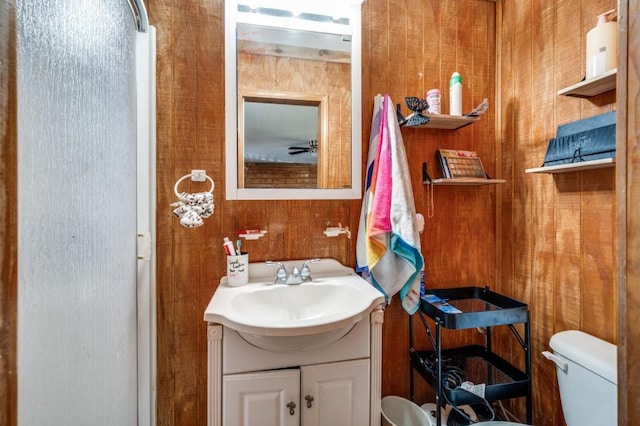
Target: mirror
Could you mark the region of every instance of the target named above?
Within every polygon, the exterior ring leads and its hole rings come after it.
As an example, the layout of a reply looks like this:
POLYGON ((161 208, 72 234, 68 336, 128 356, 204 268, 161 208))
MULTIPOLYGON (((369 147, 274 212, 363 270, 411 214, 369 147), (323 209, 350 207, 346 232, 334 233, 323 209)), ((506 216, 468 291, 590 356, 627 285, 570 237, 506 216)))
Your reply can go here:
POLYGON ((349 2, 344 0, 326 1, 316 4, 291 0, 233 0, 225 2, 225 20, 226 172, 226 199, 361 199, 361 147, 360 16, 361 0, 349 2))

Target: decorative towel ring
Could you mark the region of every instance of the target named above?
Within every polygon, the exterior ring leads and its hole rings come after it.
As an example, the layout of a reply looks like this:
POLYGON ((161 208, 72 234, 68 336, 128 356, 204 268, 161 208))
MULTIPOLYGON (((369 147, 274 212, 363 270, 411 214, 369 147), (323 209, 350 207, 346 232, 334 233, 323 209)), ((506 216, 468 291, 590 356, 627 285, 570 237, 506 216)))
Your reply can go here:
POLYGON ((174 192, 178 198, 180 194, 178 191, 178 187, 181 182, 188 178, 195 182, 203 182, 207 179, 211 185, 210 191, 206 191, 211 194, 214 190, 215 186, 213 179, 207 175, 205 170, 192 170, 191 174, 185 175, 178 179, 174 187, 174 192))
POLYGON ((205 170, 192 170, 190 174, 182 177, 178 179, 174 187, 175 194, 178 198, 177 202, 170 204, 174 207, 173 214, 180 219, 180 224, 185 227, 190 228, 198 227, 203 225, 203 218, 207 218, 212 215, 214 211, 213 192, 215 185, 213 179, 206 175, 205 170), (181 182, 190 177, 192 181, 201 182, 208 180, 211 184, 210 191, 195 193, 178 192, 178 187, 181 182))

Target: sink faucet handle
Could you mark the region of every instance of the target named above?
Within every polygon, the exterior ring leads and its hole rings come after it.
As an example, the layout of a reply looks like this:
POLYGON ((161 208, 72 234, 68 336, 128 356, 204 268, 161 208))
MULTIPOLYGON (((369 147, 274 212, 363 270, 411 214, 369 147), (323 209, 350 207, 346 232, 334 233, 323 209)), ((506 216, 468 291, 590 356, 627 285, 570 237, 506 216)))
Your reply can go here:
POLYGON ((312 281, 312 277, 311 279, 309 264, 312 263, 316 263, 320 262, 320 258, 313 258, 315 259, 311 259, 304 262, 300 271, 300 275, 303 281, 308 282, 312 281))
POLYGON ((266 261, 266 264, 270 266, 278 266, 278 269, 276 275, 275 284, 282 284, 286 283, 287 278, 288 274, 284 265, 280 262, 266 261))

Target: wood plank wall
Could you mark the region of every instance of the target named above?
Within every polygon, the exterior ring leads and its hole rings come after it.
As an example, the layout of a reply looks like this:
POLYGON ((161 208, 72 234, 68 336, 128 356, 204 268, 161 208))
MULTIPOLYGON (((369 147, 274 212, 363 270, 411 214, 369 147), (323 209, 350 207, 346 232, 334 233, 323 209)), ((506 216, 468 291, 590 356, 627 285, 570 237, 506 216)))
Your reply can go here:
POLYGON ((640 252, 640 227, 638 221, 640 217, 636 212, 640 193, 638 175, 633 172, 640 162, 640 111, 639 107, 640 91, 640 14, 640 1, 636 0, 619 1, 620 13, 623 18, 620 21, 620 57, 618 83, 618 88, 627 87, 622 91, 618 90, 617 106, 620 112, 617 130, 617 155, 620 160, 617 165, 618 243, 617 263, 619 300, 618 331, 619 340, 618 353, 618 386, 619 390, 618 417, 618 425, 631 425, 640 424, 640 358, 638 354, 640 350, 640 325, 638 321, 640 317, 640 272, 637 260, 640 252))
POLYGON ((15 425, 17 421, 17 245, 17 110, 16 53, 16 11, 15 0, 0 2, 0 156, 0 240, 2 244, 0 255, 0 425, 15 425))
POLYGON ((540 166, 547 147, 547 141, 554 136, 558 125, 615 109, 616 91, 585 100, 556 95, 558 90, 582 80, 585 73, 585 38, 597 15, 616 6, 615 0, 588 0, 522 1, 506 0, 500 3, 498 12, 500 100, 498 143, 503 147, 499 166, 506 181, 501 194, 501 256, 500 291, 530 304, 532 325, 532 355, 534 395, 534 424, 563 425, 554 365, 542 357, 540 352, 548 349, 549 338, 557 332, 569 329, 579 329, 613 343, 617 343, 616 309, 618 300, 615 282, 616 195, 615 168, 553 175, 526 175, 524 169, 540 166))
MULTIPOLYGON (((366 156, 373 96, 377 93, 389 93, 395 103, 403 103, 404 96, 424 96, 428 89, 437 87, 443 91, 442 112, 448 111, 448 79, 454 70, 463 77, 463 107, 466 112, 488 97, 491 107, 478 123, 457 131, 403 129, 417 209, 428 217, 433 200, 433 217, 428 218, 422 240, 427 286, 434 288, 474 285, 485 285, 531 304, 535 424, 563 425, 553 367, 539 356, 553 333, 568 328, 579 328, 610 341, 617 342, 614 253, 615 223, 615 182, 613 169, 558 176, 526 176, 523 169, 540 165, 549 139, 559 124, 614 109, 615 94, 610 93, 586 101, 555 96, 558 89, 582 79, 584 36, 599 12, 615 7, 613 0, 542 0, 493 2, 482 0, 367 0, 363 6, 363 149, 366 156), (435 150, 442 147, 477 150, 490 176, 507 178, 506 185, 481 187, 436 187, 432 199, 421 181, 422 162, 427 162, 432 175, 440 175, 435 167, 435 150)), ((356 231, 360 201, 224 201, 224 89, 223 0, 148 0, 151 21, 158 31, 158 425, 203 425, 206 417, 206 333, 202 313, 225 269, 221 246, 222 238, 242 228, 268 228, 267 237, 247 244, 252 261, 331 256, 348 265, 354 265, 355 239, 325 239, 321 230, 340 221, 356 231), (182 229, 171 215, 174 181, 194 168, 204 168, 216 180, 216 212, 201 229, 182 229)), ((382 394, 409 397, 408 317, 395 301, 385 313, 382 394)), ((481 335, 473 333, 444 333, 447 346, 479 340, 481 335)), ((500 333, 501 353, 519 365, 517 348, 500 333)), ((433 399, 433 392, 417 378, 417 402, 433 399)), ((428 345, 424 330, 416 329, 418 345, 428 345)), ((519 402, 510 407, 523 420, 523 405, 519 402)))
MULTIPOLYGON (((640 41, 637 0, 622 1, 628 13, 627 71, 620 73, 628 87, 622 108, 629 111, 622 145, 629 154, 615 188, 611 171, 584 172, 562 177, 524 175, 523 168, 539 165, 546 141, 559 124, 613 108, 612 93, 587 100, 557 98, 555 90, 581 79, 584 36, 596 14, 613 6, 610 0, 505 1, 496 5, 480 0, 444 0, 428 2, 417 0, 367 0, 364 7, 364 141, 369 131, 370 102, 375 92, 389 92, 397 103, 406 95, 419 95, 435 85, 443 89, 453 67, 462 72, 465 83, 465 109, 486 95, 494 106, 479 123, 458 133, 404 130, 416 200, 423 212, 428 211, 428 196, 418 177, 421 158, 427 158, 434 174, 432 153, 436 146, 464 146, 479 150, 489 171, 508 180, 506 186, 490 189, 436 188, 434 214, 423 237, 430 286, 443 287, 465 282, 486 283, 532 304, 535 424, 563 425, 553 369, 537 355, 553 332, 576 325, 611 341, 624 341, 620 357, 624 375, 620 424, 639 424, 638 331, 637 214, 632 213, 639 194, 632 170, 638 161, 638 56, 640 41), (626 233, 620 240, 620 298, 616 296, 612 258, 614 190, 623 198, 619 229, 626 233), (615 331, 616 300, 621 302, 620 329, 615 331)), ((194 167, 206 168, 220 188, 224 188, 223 1, 148 0, 151 21, 158 29, 158 388, 158 425, 200 425, 206 423, 206 333, 201 314, 225 268, 220 248, 221 238, 239 227, 269 226, 270 236, 251 247, 252 260, 264 259, 268 251, 281 259, 309 256, 309 247, 316 247, 316 255, 333 257, 353 266, 354 241, 325 239, 317 236, 325 225, 348 221, 355 231, 360 202, 339 201, 251 202, 225 202, 221 190, 216 191, 216 215, 196 231, 180 228, 170 214, 174 181, 194 167)), ((0 215, 3 229, 0 392, 1 424, 13 425, 17 423, 15 378, 16 228, 11 194, 15 194, 15 103, 2 103, 3 122, 0 183, 8 198, 0 215)), ((408 396, 407 318, 395 302, 386 312, 383 393, 408 396)), ((15 47, 2 48, 1 56, 10 100, 15 98, 15 47)), ((8 40, 15 40, 15 1, 3 1, 0 25, 11 27, 8 40)), ((419 398, 427 397, 429 390, 421 390, 419 398)), ((442 108, 447 109, 446 90, 442 108)))
MULTIPOLYGON (((396 0, 367 0, 363 7, 363 123, 371 122, 371 107, 367 105, 376 93, 388 93, 395 103, 400 103, 405 114, 410 112, 404 104, 405 95, 424 98, 428 89, 439 88, 442 93, 441 111, 446 114, 449 109, 448 83, 452 73, 457 70, 463 79, 463 111, 468 112, 485 98, 489 99, 491 107, 478 123, 456 131, 404 128, 402 132, 409 159, 409 166, 417 211, 425 215, 426 225, 421 241, 426 264, 425 273, 427 288, 437 288, 475 285, 497 287, 496 201, 497 187, 459 187, 437 186, 432 191, 422 183, 421 169, 423 161, 427 163, 429 172, 433 177, 441 177, 436 165, 435 150, 441 148, 477 150, 489 175, 496 177, 495 78, 496 50, 495 3, 475 0, 448 1, 396 0)), ((394 302, 385 313, 383 344, 383 395, 409 396, 409 376, 408 351, 409 344, 408 315, 394 302)), ((480 342, 480 334, 443 333, 447 346, 480 342)), ((433 392, 416 374, 416 402, 434 401, 433 392)), ((414 336, 419 349, 430 349, 425 330, 416 320, 414 336)))
MULTIPOLYGON (((151 21, 158 31, 158 115, 158 172, 157 223, 158 283, 157 294, 158 384, 157 413, 159 425, 206 425, 206 326, 202 319, 204 310, 225 271, 225 262, 221 244, 225 236, 233 237, 237 229, 268 229, 267 237, 244 244, 253 262, 271 259, 299 259, 313 257, 331 257, 349 265, 354 264, 355 242, 344 238, 327 239, 321 232, 328 226, 336 226, 340 222, 356 229, 360 201, 225 201, 224 116, 224 4, 223 0, 205 1, 151 0, 147 2, 151 21), (214 192, 215 214, 199 229, 182 228, 172 216, 169 204, 175 201, 173 186, 176 180, 194 168, 205 169, 217 184, 214 192)), ((191 190, 188 183, 179 190, 191 190)), ((204 187, 194 186, 194 191, 204 187)))

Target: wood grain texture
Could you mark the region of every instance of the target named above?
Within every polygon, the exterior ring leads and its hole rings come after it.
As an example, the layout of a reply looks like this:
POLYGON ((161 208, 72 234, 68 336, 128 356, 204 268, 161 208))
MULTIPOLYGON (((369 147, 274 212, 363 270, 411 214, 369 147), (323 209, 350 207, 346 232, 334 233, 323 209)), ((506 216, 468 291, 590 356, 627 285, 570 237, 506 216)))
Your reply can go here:
POLYGON ((0 4, 0 136, 1 143, 0 148, 0 239, 3 245, 0 254, 0 425, 12 426, 17 424, 17 306, 18 299, 17 252, 17 120, 16 43, 16 8, 15 1, 11 0, 0 4))
POLYGON ((640 163, 640 156, 638 148, 640 129, 640 111, 638 107, 640 100, 640 17, 637 12, 640 8, 640 3, 636 0, 620 1, 620 42, 621 60, 619 66, 618 84, 626 89, 618 98, 618 111, 626 111, 621 115, 617 130, 617 152, 624 155, 626 161, 622 162, 617 170, 616 180, 618 199, 617 221, 618 225, 617 263, 619 299, 618 332, 620 342, 618 350, 618 386, 625 391, 619 393, 618 406, 618 421, 620 425, 640 424, 640 360, 638 356, 640 349, 640 325, 638 321, 640 314, 640 269, 637 261, 640 251, 640 226, 638 222, 637 206, 640 201, 639 196, 640 180, 634 172, 640 163))
POLYGON ((284 98, 288 92, 295 97, 303 94, 328 99, 323 106, 328 112, 325 125, 321 130, 326 132, 326 138, 319 138, 318 163, 319 175, 318 188, 341 188, 350 187, 351 181, 350 169, 351 135, 349 131, 342 131, 350 128, 351 93, 350 88, 350 65, 337 62, 326 62, 293 58, 285 58, 261 54, 239 53, 238 58, 238 90, 244 92, 259 91, 279 93, 284 98))
MULTIPOLYGON (((427 89, 440 88, 442 95, 442 111, 446 113, 449 107, 448 84, 452 72, 457 71, 463 75, 463 106, 467 111, 487 97, 493 105, 495 98, 495 4, 475 1, 420 2, 409 0, 366 1, 363 6, 363 91, 364 125, 369 128, 371 100, 378 93, 388 93, 393 101, 400 104, 404 114, 409 113, 404 101, 405 96, 425 97, 427 89)), ((435 212, 433 218, 427 219, 426 228, 421 240, 423 253, 426 260, 426 281, 428 287, 437 288, 471 285, 470 284, 497 286, 495 208, 496 187, 436 187, 434 191, 435 212)), ((455 132, 428 128, 403 128, 402 133, 408 156, 408 164, 417 210, 426 216, 429 202, 427 188, 420 183, 422 162, 428 163, 430 173, 437 178, 435 151, 439 148, 475 149, 479 152, 488 171, 495 173, 495 112, 490 110, 477 123, 455 132)), ((383 328, 383 395, 409 396, 408 317, 395 300, 386 312, 383 328)), ((422 403, 433 400, 433 391, 416 375, 416 402, 422 403)), ((478 339, 477 333, 446 333, 444 340, 448 346, 478 339)), ((421 324, 415 324, 417 345, 426 349, 430 348, 426 333, 421 324)))
MULTIPOLYGON (((534 398, 534 425, 563 425, 554 367, 540 356, 552 334, 574 326, 615 343, 622 337, 615 323, 618 297, 614 288, 616 186, 614 169, 579 172, 562 176, 525 174, 523 169, 538 166, 557 125, 614 109, 615 91, 586 100, 555 96, 558 89, 579 81, 584 73, 583 54, 585 31, 567 31, 567 27, 590 28, 594 12, 614 7, 614 0, 543 0, 490 2, 474 0, 367 0, 363 5, 363 131, 362 146, 366 163, 373 96, 385 92, 406 111, 404 96, 425 96, 426 90, 438 87, 442 92, 442 111, 448 112, 448 80, 454 70, 463 75, 463 104, 466 111, 489 97, 490 109, 477 123, 457 131, 402 128, 417 211, 427 213, 429 199, 420 174, 422 162, 428 162, 430 174, 438 176, 434 151, 440 147, 478 150, 487 171, 495 178, 507 179, 500 187, 435 187, 433 217, 428 220, 421 241, 426 262, 426 282, 431 289, 481 284, 528 303, 531 309, 534 398)), ((355 239, 360 211, 360 200, 230 201, 224 200, 224 96, 223 2, 198 0, 184 4, 175 0, 149 0, 148 8, 158 32, 158 425, 197 425, 205 423, 206 331, 201 315, 225 270, 221 244, 223 236, 233 237, 236 230, 250 228, 269 229, 265 238, 245 243, 253 261, 331 256, 352 267, 355 261, 355 239), (173 183, 192 168, 205 168, 216 182, 216 212, 201 229, 189 230, 178 226, 168 206, 174 201, 173 183), (354 238, 326 238, 321 231, 340 222, 351 228, 354 238)), ((383 345, 383 395, 409 396, 408 317, 395 299, 385 314, 383 345)), ((274 62, 271 69, 293 75, 289 87, 294 91, 307 91, 302 61, 274 62)), ((495 343, 501 354, 520 367, 519 349, 508 333, 497 331, 495 343)), ((443 333, 447 347, 482 340, 476 330, 464 333, 443 333)), ((433 391, 416 376, 416 402, 433 401, 433 391)), ((415 331, 417 346, 430 348, 421 324, 415 331)), ((639 305, 631 303, 624 317, 630 330, 639 305)), ((525 419, 521 399, 507 405, 514 413, 525 419)), ((628 413, 638 412, 630 392, 628 413)), ((638 379, 628 371, 627 382, 635 385, 638 379)), ((630 301, 638 295, 626 289, 630 301)), ((630 360, 627 368, 638 368, 630 360)))
MULTIPOLYGON (((502 223, 500 292, 529 303, 532 317, 532 355, 534 407, 534 424, 563 425, 555 368, 538 353, 548 349, 548 340, 554 333, 568 329, 580 329, 617 344, 615 273, 614 263, 616 194, 615 175, 612 169, 593 170, 552 175, 524 175, 524 168, 540 166, 549 140, 554 136, 558 125, 610 111, 615 105, 615 92, 584 100, 555 95, 558 90, 581 80, 585 71, 584 48, 586 31, 593 26, 593 17, 602 11, 615 7, 615 1, 585 0, 578 2, 566 0, 522 2, 507 0, 502 2, 498 36, 500 46, 499 65, 502 83, 498 89, 502 107, 500 112, 503 177, 509 182, 502 193, 501 205, 502 223)), ((524 419, 524 407, 510 403, 511 410, 524 419)), ((513 346, 514 356, 519 349, 513 346)))

